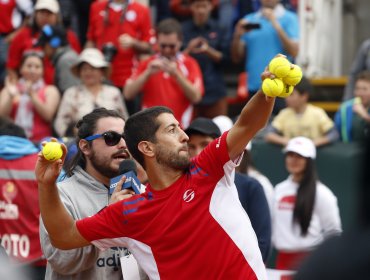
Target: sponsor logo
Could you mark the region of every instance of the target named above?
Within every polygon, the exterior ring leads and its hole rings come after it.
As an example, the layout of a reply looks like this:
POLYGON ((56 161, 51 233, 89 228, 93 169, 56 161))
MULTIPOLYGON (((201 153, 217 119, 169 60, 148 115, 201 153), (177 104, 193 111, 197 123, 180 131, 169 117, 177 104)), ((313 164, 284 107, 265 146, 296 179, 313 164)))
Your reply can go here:
POLYGON ((185 191, 183 196, 183 200, 186 202, 190 202, 194 199, 195 195, 195 193, 193 189, 189 189, 185 191))
POLYGON ((14 183, 10 182, 6 182, 1 188, 2 192, 2 196, 4 197, 5 201, 4 200, 0 200, 0 219, 7 220, 15 220, 19 219, 19 212, 18 205, 12 203, 12 202, 17 195, 18 191, 16 186, 14 183))
POLYGON ((27 235, 13 234, 4 234, 0 235, 1 240, 1 244, 4 248, 9 256, 13 256, 17 258, 19 257, 26 258, 29 256, 30 250, 30 240, 28 236, 27 235))
POLYGON ((296 200, 296 196, 294 195, 290 195, 292 196, 286 196, 280 199, 278 206, 279 209, 282 210, 290 210, 294 209, 295 202, 296 200))

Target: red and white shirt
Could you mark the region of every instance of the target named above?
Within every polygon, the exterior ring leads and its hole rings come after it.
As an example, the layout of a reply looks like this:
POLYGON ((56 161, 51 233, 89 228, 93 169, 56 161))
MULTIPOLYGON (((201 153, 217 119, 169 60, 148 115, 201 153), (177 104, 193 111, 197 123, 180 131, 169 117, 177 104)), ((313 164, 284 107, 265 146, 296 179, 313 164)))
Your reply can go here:
POLYGON ((134 48, 124 49, 119 46, 118 39, 120 35, 127 34, 136 39, 143 42, 155 43, 155 33, 152 27, 151 22, 150 11, 148 7, 134 1, 130 1, 126 10, 114 8, 114 4, 107 1, 98 1, 93 3, 90 9, 89 23, 89 27, 87 35, 88 40, 94 42, 95 46, 102 50, 107 43, 112 43, 117 48, 117 52, 112 61, 112 68, 111 79, 116 87, 123 87, 128 79, 131 75, 135 64, 137 61, 134 48))
POLYGON ((258 246, 258 242, 247 215, 235 194, 234 175, 235 162, 229 160, 225 134, 212 142, 198 157, 194 158, 190 170, 172 185, 162 191, 157 191, 148 186, 145 193, 117 203, 104 209, 94 216, 78 221, 77 227, 82 236, 101 249, 117 246, 128 247, 142 267, 151 279, 244 279, 266 279, 265 267, 258 246))
MULTIPOLYGON (((179 120, 182 127, 187 128, 192 120, 193 114, 193 105, 187 97, 177 81, 167 73, 162 71, 160 71, 150 76, 150 77, 142 88, 143 97, 142 102, 142 109, 154 106, 165 106, 170 108, 173 112, 176 119, 179 120)), ((179 53, 176 60, 178 68, 187 79, 200 90, 203 95, 204 89, 202 74, 199 66, 196 60, 189 56, 179 53)), ((131 78, 130 79, 136 80, 147 68, 149 63, 153 60, 157 59, 161 56, 157 54, 146 60, 141 62, 131 78)))

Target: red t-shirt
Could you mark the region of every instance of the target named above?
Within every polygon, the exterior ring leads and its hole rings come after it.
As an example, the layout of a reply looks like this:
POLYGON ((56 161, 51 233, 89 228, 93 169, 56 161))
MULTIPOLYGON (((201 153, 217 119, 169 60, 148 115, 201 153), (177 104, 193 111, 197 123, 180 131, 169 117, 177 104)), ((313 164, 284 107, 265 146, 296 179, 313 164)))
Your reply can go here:
POLYGON ((90 11, 89 27, 87 35, 88 40, 94 42, 95 46, 101 50, 102 50, 104 45, 112 42, 117 49, 117 52, 112 61, 112 66, 111 81, 118 87, 123 87, 130 76, 133 68, 136 62, 136 53, 134 49, 123 49, 119 47, 118 40, 119 36, 125 33, 138 40, 151 43, 155 43, 155 35, 151 25, 150 11, 147 7, 133 1, 131 1, 127 7, 126 11, 116 11, 109 6, 107 9, 108 1, 99 2, 99 1, 92 4, 90 11))
POLYGON ((137 195, 107 207, 92 217, 77 221, 77 228, 82 236, 101 249, 117 246, 127 247, 133 254, 141 266, 151 279, 187 279, 244 279, 266 279, 266 273, 256 236, 253 230, 248 217, 239 201, 234 183, 234 169, 236 164, 229 159, 225 134, 207 146, 201 154, 193 160, 192 165, 186 173, 169 187, 160 191, 154 191, 149 184, 144 194, 137 195))
MULTIPOLYGON (((167 73, 161 71, 151 76, 144 85, 142 91, 143 95, 142 104, 142 108, 148 108, 154 106, 166 106, 173 110, 175 118, 180 122, 183 128, 188 127, 193 117, 193 105, 187 98, 176 80, 167 73)), ((195 59, 187 55, 182 54, 178 54, 177 59, 177 64, 178 68, 187 79, 198 88, 203 95, 204 90, 202 74, 199 66, 195 59)), ((157 59, 160 55, 155 55, 140 63, 131 78, 134 80, 139 76, 147 69, 148 65, 152 60, 157 59)))
MULTIPOLYGON (((35 48, 34 45, 37 41, 39 37, 40 33, 39 32, 33 33, 30 27, 26 26, 21 28, 17 34, 13 39, 10 44, 7 64, 7 68, 14 70, 16 70, 19 68, 24 52, 28 50, 36 49, 40 50, 40 48, 35 48)), ((54 84, 54 68, 50 60, 45 57, 44 60, 44 79, 47 84, 54 84)), ((67 30, 67 39, 71 46, 78 54, 81 50, 80 44, 76 35, 71 30, 67 30)))
POLYGON ((15 0, 9 0, 7 1, 0 1, 0 19, 1 17, 0 24, 0 33, 6 34, 12 32, 14 29, 12 22, 12 16, 13 12, 16 7, 16 3, 15 0))

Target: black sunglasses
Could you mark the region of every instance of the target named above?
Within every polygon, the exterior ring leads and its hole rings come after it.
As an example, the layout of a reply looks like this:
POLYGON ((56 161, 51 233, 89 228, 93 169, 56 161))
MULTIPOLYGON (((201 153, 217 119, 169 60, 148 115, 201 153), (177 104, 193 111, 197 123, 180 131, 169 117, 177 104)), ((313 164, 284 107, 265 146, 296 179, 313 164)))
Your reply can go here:
POLYGON ((120 134, 116 132, 112 131, 108 131, 101 134, 97 134, 89 136, 85 138, 84 139, 88 141, 91 141, 101 137, 103 137, 106 144, 106 145, 110 146, 114 146, 118 144, 120 142, 121 138, 124 139, 124 138, 123 134, 120 134))
POLYGON ((165 49, 166 48, 175 49, 176 45, 174 44, 160 44, 160 48, 165 49))

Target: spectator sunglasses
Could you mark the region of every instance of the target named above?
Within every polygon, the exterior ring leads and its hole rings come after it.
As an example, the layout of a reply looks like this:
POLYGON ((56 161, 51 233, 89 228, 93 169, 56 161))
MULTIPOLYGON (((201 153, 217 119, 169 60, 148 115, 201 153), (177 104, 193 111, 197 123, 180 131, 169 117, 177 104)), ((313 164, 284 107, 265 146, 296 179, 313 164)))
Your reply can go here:
POLYGON ((97 134, 86 137, 84 140, 91 141, 103 137, 106 145, 109 146, 114 146, 118 144, 120 142, 121 138, 124 139, 124 138, 123 134, 120 134, 114 131, 108 131, 101 134, 97 134))

